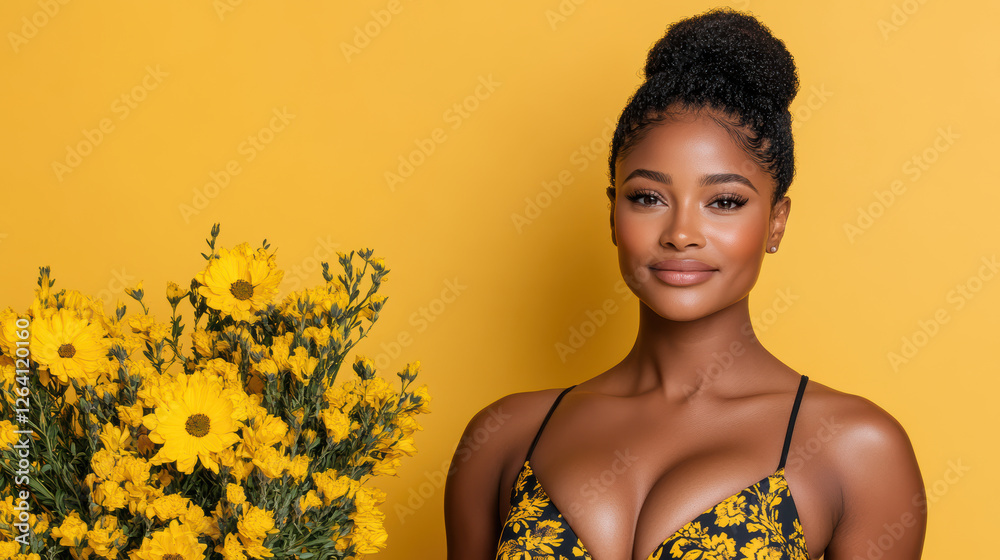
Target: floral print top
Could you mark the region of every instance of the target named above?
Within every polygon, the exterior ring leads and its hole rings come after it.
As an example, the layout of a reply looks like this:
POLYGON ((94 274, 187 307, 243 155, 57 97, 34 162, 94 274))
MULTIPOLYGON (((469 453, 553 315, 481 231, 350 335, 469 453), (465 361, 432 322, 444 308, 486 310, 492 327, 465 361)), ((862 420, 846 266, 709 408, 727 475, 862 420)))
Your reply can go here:
MULTIPOLYGON (((810 560, 798 513, 784 476, 784 468, 796 415, 808 377, 802 376, 788 428, 780 463, 776 472, 709 508, 664 540, 647 560, 810 560)), ((548 496, 531 469, 530 460, 526 457, 510 496, 511 508, 503 526, 497 549, 496 560, 592 560, 592 556, 548 496)), ((564 390, 552 405, 528 453, 529 457, 548 418, 560 400, 574 385, 564 390)))

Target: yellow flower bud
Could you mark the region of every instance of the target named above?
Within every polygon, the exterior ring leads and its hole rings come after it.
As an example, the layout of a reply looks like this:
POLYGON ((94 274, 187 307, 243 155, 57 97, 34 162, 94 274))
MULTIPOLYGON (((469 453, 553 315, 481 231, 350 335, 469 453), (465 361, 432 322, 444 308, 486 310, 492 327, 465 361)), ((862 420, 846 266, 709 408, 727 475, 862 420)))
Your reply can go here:
POLYGON ((189 293, 189 290, 181 288, 179 285, 172 281, 168 282, 166 292, 168 301, 174 306, 189 293))
POLYGON ((125 293, 129 296, 137 300, 137 301, 141 301, 144 294, 143 287, 143 282, 144 281, 140 280, 135 288, 125 288, 125 293))

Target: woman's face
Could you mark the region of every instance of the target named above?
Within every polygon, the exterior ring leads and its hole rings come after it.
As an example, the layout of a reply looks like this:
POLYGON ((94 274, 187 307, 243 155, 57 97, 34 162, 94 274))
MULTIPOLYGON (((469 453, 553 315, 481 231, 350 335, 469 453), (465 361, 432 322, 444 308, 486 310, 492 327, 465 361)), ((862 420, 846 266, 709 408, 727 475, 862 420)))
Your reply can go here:
POLYGON ((615 176, 617 182, 612 210, 613 230, 623 277, 637 297, 663 318, 680 321, 693 320, 726 308, 747 296, 757 280, 765 252, 781 240, 791 201, 786 196, 772 208, 771 201, 776 186, 774 180, 735 143, 726 129, 703 113, 685 112, 653 126, 639 143, 617 162, 615 176), (685 264, 707 270, 683 272, 685 264))

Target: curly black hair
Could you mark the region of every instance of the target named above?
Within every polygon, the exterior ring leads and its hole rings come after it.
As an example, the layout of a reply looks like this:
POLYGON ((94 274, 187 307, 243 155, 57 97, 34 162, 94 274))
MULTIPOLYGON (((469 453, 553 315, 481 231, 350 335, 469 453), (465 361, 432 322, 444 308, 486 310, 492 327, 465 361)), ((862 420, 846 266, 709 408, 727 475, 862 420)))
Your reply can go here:
POLYGON ((786 194, 794 173, 793 140, 789 107, 800 86, 793 58, 782 41, 773 36, 768 28, 751 15, 726 8, 719 8, 673 23, 649 51, 644 70, 645 80, 636 90, 621 113, 612 139, 609 160, 609 196, 614 197, 615 166, 642 138, 651 126, 668 118, 674 110, 713 108, 709 115, 725 127, 746 153, 775 179, 777 187, 772 198, 772 206, 786 194))

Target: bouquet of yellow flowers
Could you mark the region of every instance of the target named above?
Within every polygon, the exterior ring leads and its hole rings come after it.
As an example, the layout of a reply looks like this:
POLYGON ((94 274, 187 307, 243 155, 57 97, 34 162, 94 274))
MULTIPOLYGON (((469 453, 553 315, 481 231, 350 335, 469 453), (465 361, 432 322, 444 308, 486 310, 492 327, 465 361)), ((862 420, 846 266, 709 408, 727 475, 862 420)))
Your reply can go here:
POLYGON ((246 242, 231 249, 215 248, 220 225, 213 225, 205 267, 185 289, 170 281, 165 292, 172 314, 167 322, 156 321, 145 302, 142 284, 125 291, 142 309, 131 315, 120 302, 112 316, 105 315, 102 301, 73 290, 54 291, 48 268, 41 266, 36 298, 24 315, 10 309, 0 312, 0 383, 3 418, 0 423, 0 559, 40 560, 46 558, 160 560, 295 558, 305 560, 358 558, 385 548, 384 514, 378 509, 386 494, 364 482, 379 475, 395 475, 402 456, 414 454, 413 433, 422 428, 414 417, 429 412, 427 386, 409 389, 419 370, 419 360, 399 371, 400 391, 376 374, 372 359, 356 355, 351 378, 337 382, 338 371, 352 348, 372 329, 386 298, 375 294, 388 272, 382 259, 362 249, 363 269, 354 265, 355 252, 337 254, 344 273, 335 277, 323 262, 325 284, 288 294, 280 303, 273 302, 283 275, 266 241, 254 251, 246 242), (192 305, 194 324, 187 352, 181 340, 184 328, 177 306, 184 300, 192 305), (361 286, 370 267, 370 285, 363 297, 361 286))

